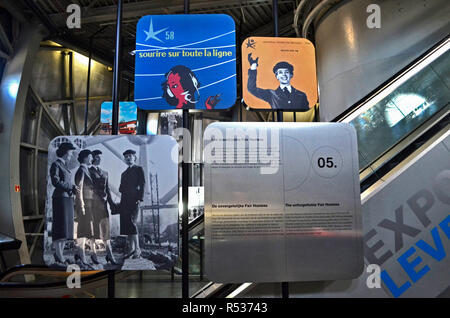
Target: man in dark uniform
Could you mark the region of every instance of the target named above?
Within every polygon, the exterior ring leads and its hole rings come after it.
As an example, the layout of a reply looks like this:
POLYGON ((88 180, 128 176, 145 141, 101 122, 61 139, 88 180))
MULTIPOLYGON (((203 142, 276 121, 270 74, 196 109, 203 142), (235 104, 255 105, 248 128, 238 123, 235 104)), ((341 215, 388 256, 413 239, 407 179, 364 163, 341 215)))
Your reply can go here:
POLYGON ((94 232, 94 238, 102 240, 106 248, 107 253, 106 258, 107 263, 117 264, 113 254, 110 239, 110 233, 109 214, 107 208, 108 202, 112 208, 113 207, 113 203, 109 186, 108 173, 100 168, 102 152, 99 150, 94 150, 92 153, 93 158, 92 165, 89 169, 90 174, 93 182, 94 190, 93 228, 94 232))
POLYGON ((126 150, 123 154, 125 162, 129 167, 122 173, 119 191, 121 192, 120 213, 120 231, 121 235, 127 235, 130 246, 130 250, 127 257, 139 258, 141 253, 139 245, 138 231, 137 222, 141 204, 143 202, 145 181, 144 171, 142 167, 135 164, 137 158, 135 150, 126 150))
POLYGON ((248 74, 247 90, 256 97, 262 99, 268 103, 269 103, 272 109, 283 110, 309 111, 309 103, 305 93, 296 89, 290 84, 293 74, 294 69, 292 65, 287 62, 279 62, 274 66, 273 71, 280 84, 276 90, 268 89, 262 89, 257 87, 257 73, 258 59, 260 58, 252 59, 251 52, 248 56, 250 67, 248 74))

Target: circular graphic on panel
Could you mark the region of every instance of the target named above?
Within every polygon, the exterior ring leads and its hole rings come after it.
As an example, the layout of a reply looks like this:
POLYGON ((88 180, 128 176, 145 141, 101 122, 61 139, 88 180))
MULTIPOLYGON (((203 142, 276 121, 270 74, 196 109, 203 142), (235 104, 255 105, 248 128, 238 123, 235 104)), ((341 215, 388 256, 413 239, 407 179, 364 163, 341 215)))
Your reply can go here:
POLYGON ((341 170, 343 165, 343 161, 342 156, 338 150, 332 147, 325 146, 317 149, 314 153, 312 157, 311 165, 313 166, 313 170, 320 176, 326 178, 330 178, 334 177, 339 174, 341 170))
POLYGON ((287 191, 293 190, 301 186, 306 180, 309 174, 310 170, 310 158, 306 148, 300 140, 287 136, 283 136, 283 154, 284 176, 284 190, 287 191))

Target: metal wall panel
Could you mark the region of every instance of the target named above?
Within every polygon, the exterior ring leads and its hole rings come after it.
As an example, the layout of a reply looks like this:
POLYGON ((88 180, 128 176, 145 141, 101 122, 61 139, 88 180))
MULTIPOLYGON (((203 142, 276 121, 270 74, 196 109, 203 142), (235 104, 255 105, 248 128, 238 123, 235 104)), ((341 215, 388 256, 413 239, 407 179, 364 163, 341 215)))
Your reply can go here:
POLYGON ((35 62, 32 69, 32 78, 31 82, 38 95, 42 97, 44 101, 60 100, 62 95, 61 88, 62 75, 61 68, 61 60, 62 56, 60 51, 53 51, 41 50, 37 53, 35 62))
MULTIPOLYGON (((37 58, 33 67, 31 84, 43 101, 59 101, 70 97, 69 95, 65 96, 61 89, 63 79, 61 65, 63 57, 61 51, 41 50, 37 53, 37 58)), ((112 84, 112 72, 108 70, 107 66, 92 60, 91 64, 90 97, 88 117, 88 128, 98 122, 100 115, 100 106, 103 101, 111 100, 112 84)), ((71 134, 78 134, 82 133, 84 126, 84 116, 86 92, 88 61, 87 57, 77 53, 73 52, 73 86, 74 112, 76 123, 76 131, 72 121, 71 134)), ((53 104, 49 109, 55 119, 63 126, 63 121, 61 115, 61 106, 58 104, 53 104)), ((69 68, 69 57, 66 55, 66 86, 67 95, 70 91, 69 68)), ((127 90, 126 82, 122 82, 122 94, 127 90)), ((69 118, 73 115, 69 110, 69 118)), ((42 146, 47 148, 48 143, 42 146)))
MULTIPOLYGON (((0 191, 1 195, 0 204, 0 231, 8 235, 13 236, 25 242, 25 233, 23 225, 20 193, 14 191, 14 185, 20 185, 19 163, 22 122, 28 88, 31 77, 31 70, 36 52, 42 37, 37 26, 33 24, 29 24, 29 26, 23 28, 16 44, 14 57, 8 62, 5 68, 2 81, 0 85, 0 119, 3 125, 3 131, 0 135, 0 150, 2 155, 0 157, 0 191)), ((19 251, 20 263, 29 263, 30 261, 26 244, 24 243, 19 251)), ((13 256, 18 254, 15 252, 10 254, 13 256)))
MULTIPOLYGON (((113 71, 108 71, 107 66, 92 60, 91 65, 90 92, 90 96, 110 96, 112 91, 112 87, 113 71)), ((74 98, 86 98, 86 87, 88 64, 88 58, 74 52, 73 74, 74 94, 74 98)), ((126 82, 122 82, 122 92, 126 87, 126 82)))

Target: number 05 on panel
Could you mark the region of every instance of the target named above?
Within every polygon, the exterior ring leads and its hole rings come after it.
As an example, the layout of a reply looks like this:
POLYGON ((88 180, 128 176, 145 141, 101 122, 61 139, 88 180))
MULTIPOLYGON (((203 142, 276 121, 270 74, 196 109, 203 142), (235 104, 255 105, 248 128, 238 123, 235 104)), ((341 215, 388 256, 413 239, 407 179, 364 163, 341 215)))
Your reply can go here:
POLYGON ((350 279, 358 277, 363 269, 363 258, 361 226, 361 214, 356 133, 353 127, 348 124, 317 123, 313 124, 287 123, 213 123, 206 128, 204 137, 205 173, 205 209, 206 269, 208 277, 215 282, 277 282, 350 279))

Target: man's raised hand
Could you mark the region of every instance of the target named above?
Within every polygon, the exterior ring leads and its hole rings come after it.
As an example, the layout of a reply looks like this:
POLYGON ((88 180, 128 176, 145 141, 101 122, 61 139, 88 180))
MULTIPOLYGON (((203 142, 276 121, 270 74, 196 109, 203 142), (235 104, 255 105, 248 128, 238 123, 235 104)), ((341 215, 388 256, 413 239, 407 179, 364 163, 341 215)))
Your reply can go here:
POLYGON ((249 53, 248 56, 248 60, 250 64, 251 67, 253 64, 257 64, 255 65, 258 66, 258 63, 259 57, 258 57, 255 59, 252 58, 252 53, 249 53))

